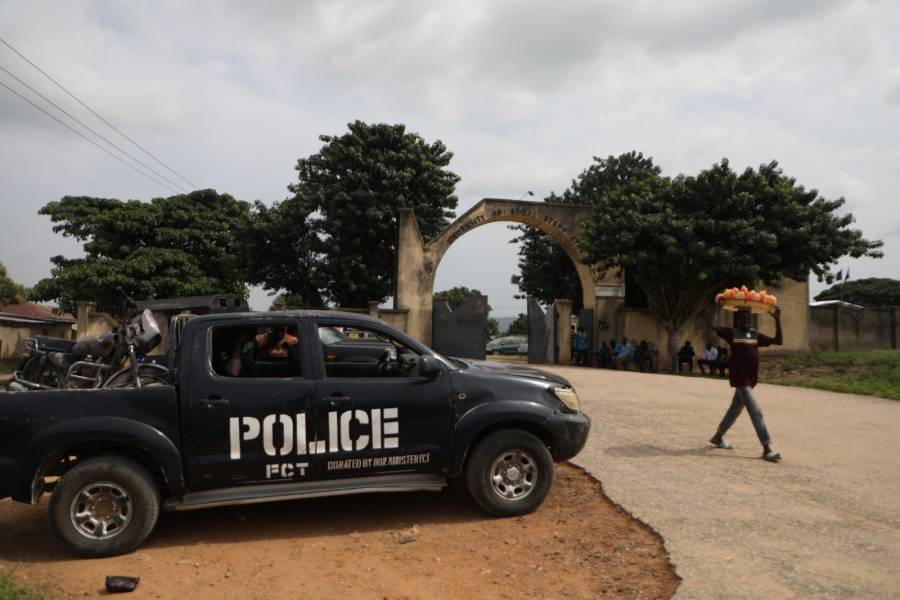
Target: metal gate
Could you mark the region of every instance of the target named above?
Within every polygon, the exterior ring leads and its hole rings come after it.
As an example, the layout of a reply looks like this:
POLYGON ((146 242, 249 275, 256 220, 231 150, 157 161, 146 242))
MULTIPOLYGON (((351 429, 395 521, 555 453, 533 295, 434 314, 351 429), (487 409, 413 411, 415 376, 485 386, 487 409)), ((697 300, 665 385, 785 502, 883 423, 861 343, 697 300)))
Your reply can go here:
POLYGON ((432 324, 432 346, 434 350, 447 356, 484 360, 488 336, 487 323, 487 311, 488 301, 487 296, 474 296, 469 300, 452 311, 445 302, 437 302, 433 303, 432 324))
POLYGON ((529 339, 528 350, 528 363, 535 364, 555 363, 557 359, 556 344, 556 321, 555 306, 550 306, 546 312, 541 307, 538 301, 533 298, 528 298, 527 308, 528 312, 529 339))

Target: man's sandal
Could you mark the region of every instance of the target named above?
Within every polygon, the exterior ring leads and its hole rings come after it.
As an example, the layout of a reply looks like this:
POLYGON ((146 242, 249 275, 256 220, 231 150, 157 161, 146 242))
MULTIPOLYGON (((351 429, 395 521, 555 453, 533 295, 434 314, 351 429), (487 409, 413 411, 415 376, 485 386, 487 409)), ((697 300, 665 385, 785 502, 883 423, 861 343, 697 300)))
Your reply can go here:
POLYGON ((769 452, 764 452, 761 458, 766 461, 776 463, 781 460, 781 456, 779 452, 773 450, 769 452))

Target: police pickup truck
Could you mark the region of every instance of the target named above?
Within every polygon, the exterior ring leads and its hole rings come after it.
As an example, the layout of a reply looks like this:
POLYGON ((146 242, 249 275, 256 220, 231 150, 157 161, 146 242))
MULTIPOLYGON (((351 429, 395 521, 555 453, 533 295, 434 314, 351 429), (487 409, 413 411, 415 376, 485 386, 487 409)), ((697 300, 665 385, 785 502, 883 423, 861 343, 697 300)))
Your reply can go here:
POLYGON ((135 550, 153 530, 161 510, 179 510, 360 493, 441 490, 451 478, 463 478, 473 498, 486 512, 503 517, 534 511, 546 497, 554 479, 554 463, 574 457, 585 444, 590 424, 572 387, 561 377, 532 369, 443 357, 381 321, 363 315, 328 311, 293 312, 217 314, 173 319, 170 332, 169 383, 125 389, 20 391, 0 393, 0 497, 34 504, 48 491, 51 529, 74 554, 90 557, 117 555, 135 550), (357 353, 352 347, 357 339, 366 340, 357 353), (333 341, 339 338, 343 348, 338 352, 333 341))

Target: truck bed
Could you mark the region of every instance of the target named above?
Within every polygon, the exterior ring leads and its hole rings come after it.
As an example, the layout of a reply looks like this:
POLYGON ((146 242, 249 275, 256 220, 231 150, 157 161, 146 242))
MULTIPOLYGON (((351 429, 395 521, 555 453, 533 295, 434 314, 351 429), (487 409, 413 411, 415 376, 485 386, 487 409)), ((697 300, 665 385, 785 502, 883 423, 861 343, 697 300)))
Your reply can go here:
POLYGON ((108 440, 110 432, 115 432, 124 445, 142 439, 141 446, 150 450, 151 445, 158 444, 176 449, 179 445, 177 392, 173 386, 154 386, 145 388, 0 392, 0 498, 9 497, 22 501, 31 501, 32 483, 47 457, 69 452, 75 448, 87 448, 99 434, 108 440))

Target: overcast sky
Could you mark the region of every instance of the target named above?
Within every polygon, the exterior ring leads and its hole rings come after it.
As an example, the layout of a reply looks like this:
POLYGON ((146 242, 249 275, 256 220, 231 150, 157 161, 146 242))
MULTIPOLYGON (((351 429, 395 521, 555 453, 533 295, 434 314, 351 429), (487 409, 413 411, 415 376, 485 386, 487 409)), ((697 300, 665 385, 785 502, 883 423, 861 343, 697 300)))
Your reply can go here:
MULTIPOLYGON (((0 0, 0 35, 129 135, 199 186, 269 203, 285 198, 296 160, 320 149, 319 134, 341 134, 349 121, 403 123, 429 141, 441 138, 455 155, 451 169, 461 176, 459 214, 483 197, 519 198, 530 189, 538 198, 564 188, 593 158, 637 149, 654 158, 667 174, 692 173, 728 156, 736 170, 777 159, 790 175, 829 198, 843 196, 866 236, 885 240, 885 259, 842 262, 854 279, 869 276, 900 277, 900 9, 897 1, 751 0, 744 1, 614 2, 297 2, 16 2, 0 0)), ((81 246, 52 233, 49 220, 36 214, 40 207, 67 194, 142 199, 170 195, 169 191, 133 172, 0 87, 0 258, 15 279, 29 286, 48 274, 51 254, 77 255, 81 246)), ((516 253, 504 224, 492 224, 470 232, 452 247, 438 270, 437 289, 464 284, 487 293, 498 317, 525 310, 508 278, 516 269, 516 253)), ((99 130, 103 125, 1 44, 0 64, 99 130)), ((250 301, 259 310, 269 306, 265 294, 255 290, 250 301)), ((28 94, 1 71, 0 81, 28 94)))

